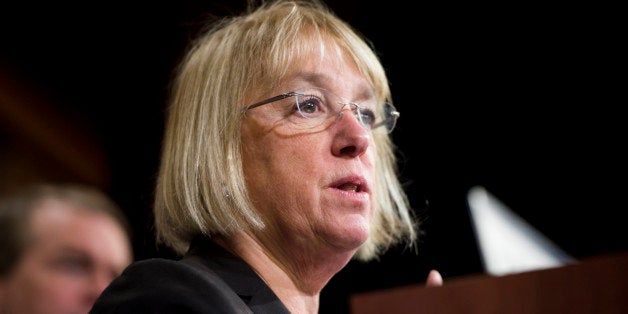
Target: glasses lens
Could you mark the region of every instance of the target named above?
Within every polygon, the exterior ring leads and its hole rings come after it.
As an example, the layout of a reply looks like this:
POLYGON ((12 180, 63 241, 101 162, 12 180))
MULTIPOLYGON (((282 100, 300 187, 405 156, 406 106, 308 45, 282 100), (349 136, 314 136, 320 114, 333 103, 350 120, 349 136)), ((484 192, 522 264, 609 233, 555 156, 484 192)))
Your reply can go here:
POLYGON ((383 121, 382 122, 386 129, 389 133, 393 130, 396 124, 396 122, 400 114, 399 113, 393 105, 389 103, 385 103, 384 108, 385 116, 383 121))
POLYGON ((296 129, 313 131, 327 126, 346 110, 350 110, 363 127, 370 131, 377 129, 378 132, 390 133, 394 129, 399 113, 392 104, 386 103, 382 106, 375 101, 346 102, 331 92, 321 89, 310 88, 303 90, 282 94, 249 106, 244 110, 249 110, 263 105, 267 106, 270 115, 286 122, 296 129))

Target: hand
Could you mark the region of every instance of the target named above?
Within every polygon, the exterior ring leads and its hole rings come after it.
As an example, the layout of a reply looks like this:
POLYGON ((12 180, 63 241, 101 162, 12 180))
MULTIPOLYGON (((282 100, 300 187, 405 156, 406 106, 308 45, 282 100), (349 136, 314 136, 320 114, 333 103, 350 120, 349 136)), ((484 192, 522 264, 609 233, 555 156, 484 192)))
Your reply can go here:
POLYGON ((431 270, 428 275, 425 285, 427 286, 425 287, 438 287, 443 285, 443 280, 441 274, 436 270, 431 270))

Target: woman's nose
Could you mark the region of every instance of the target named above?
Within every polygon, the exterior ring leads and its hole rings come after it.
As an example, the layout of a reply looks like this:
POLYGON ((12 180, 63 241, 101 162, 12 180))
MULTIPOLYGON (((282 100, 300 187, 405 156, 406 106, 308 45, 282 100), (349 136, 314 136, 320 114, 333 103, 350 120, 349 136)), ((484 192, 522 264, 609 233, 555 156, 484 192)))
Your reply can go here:
POLYGON ((344 115, 348 115, 354 117, 355 119, 360 125, 361 126, 366 129, 365 125, 364 125, 362 120, 360 118, 359 106, 357 104, 351 103, 340 103, 342 106, 339 111, 338 114, 338 120, 342 119, 344 115))
POLYGON ((368 130, 364 127, 356 114, 357 110, 357 106, 343 106, 340 112, 335 126, 336 132, 332 147, 333 154, 337 156, 356 157, 364 154, 370 142, 370 135, 368 130))

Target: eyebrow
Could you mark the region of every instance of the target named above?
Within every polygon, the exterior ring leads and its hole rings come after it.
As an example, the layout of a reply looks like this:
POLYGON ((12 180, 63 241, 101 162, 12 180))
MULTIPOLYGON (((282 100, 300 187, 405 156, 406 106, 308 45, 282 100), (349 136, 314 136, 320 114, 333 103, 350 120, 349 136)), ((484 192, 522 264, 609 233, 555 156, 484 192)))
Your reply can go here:
MULTIPOLYGON (((313 87, 321 88, 327 90, 334 92, 336 94, 341 94, 333 89, 326 83, 334 79, 328 75, 317 72, 300 72, 292 78, 291 77, 290 81, 303 81, 303 83, 309 84, 313 87)), ((369 86, 362 84, 360 87, 359 85, 357 91, 358 98, 350 101, 375 98, 375 94, 369 86)), ((343 97, 343 95, 339 95, 343 97)))
POLYGON ((73 256, 90 256, 90 254, 86 251, 84 249, 75 247, 70 245, 64 245, 57 250, 58 255, 73 256))

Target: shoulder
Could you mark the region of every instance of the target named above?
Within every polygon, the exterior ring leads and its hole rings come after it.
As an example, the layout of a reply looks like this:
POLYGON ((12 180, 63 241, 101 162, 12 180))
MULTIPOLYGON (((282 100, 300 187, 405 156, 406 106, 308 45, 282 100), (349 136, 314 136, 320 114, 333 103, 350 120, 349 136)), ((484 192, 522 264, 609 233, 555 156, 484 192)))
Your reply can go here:
POLYGON ((200 269, 188 263, 161 258, 154 258, 133 263, 103 291, 90 313, 165 313, 170 312, 185 313, 203 313, 221 311, 233 313, 236 309, 241 312, 242 300, 214 273, 208 269, 200 269))

